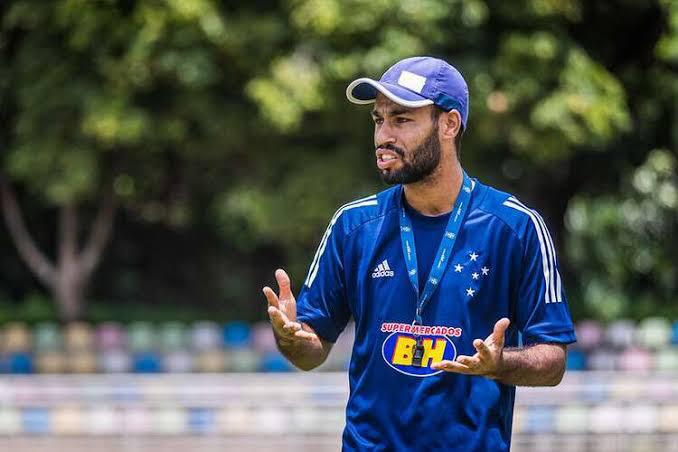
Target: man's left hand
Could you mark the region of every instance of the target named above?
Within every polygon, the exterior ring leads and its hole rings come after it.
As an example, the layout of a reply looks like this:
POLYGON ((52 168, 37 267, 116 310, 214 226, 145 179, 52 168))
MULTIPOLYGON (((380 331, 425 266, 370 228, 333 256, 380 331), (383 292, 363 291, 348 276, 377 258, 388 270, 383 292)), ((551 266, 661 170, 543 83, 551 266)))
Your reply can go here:
POLYGON ((493 331, 485 340, 477 339, 473 340, 473 345, 477 352, 472 356, 459 355, 455 361, 445 360, 430 365, 432 369, 469 375, 474 375, 485 376, 489 378, 497 378, 502 365, 502 354, 504 347, 504 339, 505 333, 510 323, 509 319, 503 318, 496 322, 493 331))

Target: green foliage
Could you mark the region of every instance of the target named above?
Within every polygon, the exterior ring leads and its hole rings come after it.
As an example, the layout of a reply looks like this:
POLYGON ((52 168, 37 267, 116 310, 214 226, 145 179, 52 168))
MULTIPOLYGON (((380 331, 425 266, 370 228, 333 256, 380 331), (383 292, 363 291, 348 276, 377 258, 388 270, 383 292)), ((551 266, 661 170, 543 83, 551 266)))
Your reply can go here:
POLYGON ((678 313, 676 305, 678 290, 678 268, 675 264, 676 254, 675 243, 671 243, 678 233, 678 158, 666 150, 655 150, 649 155, 647 160, 623 181, 618 194, 595 197, 580 195, 573 199, 568 209, 566 223, 569 232, 568 255, 580 281, 583 299, 589 310, 597 316, 609 319, 622 315, 632 315, 638 317, 661 314, 675 317, 678 313))
MULTIPOLYGON (((99 284, 128 271, 142 281, 152 272, 144 264, 151 254, 182 267, 193 261, 177 251, 173 239, 153 248, 135 238, 141 228, 157 235, 169 231, 187 237, 195 229, 208 238, 191 250, 207 266, 191 287, 253 312, 258 306, 243 298, 259 298, 259 287, 277 265, 292 269, 294 281, 300 281, 331 214, 342 203, 381 189, 375 171, 368 109, 347 104, 343 93, 348 82, 357 76, 377 77, 396 60, 419 53, 448 58, 465 73, 471 92, 470 125, 463 138, 462 155, 469 172, 518 193, 546 214, 560 243, 567 245, 560 253, 574 283, 572 303, 604 316, 650 311, 653 306, 668 306, 676 269, 669 251, 676 248, 675 209, 665 205, 675 181, 654 167, 678 148, 677 110, 678 1, 656 0, 649 2, 558 0, 288 0, 280 2, 219 2, 215 0, 67 0, 59 1, 17 0, 0 4, 0 168, 20 190, 30 219, 68 202, 90 213, 110 180, 122 209, 116 232, 126 244, 99 284), (636 183, 656 178, 653 196, 636 183), (569 201, 568 226, 564 231, 562 218, 569 201), (643 220, 629 221, 633 211, 643 220)), ((30 223, 44 247, 50 249, 53 222, 30 223)), ((33 291, 33 280, 27 276, 15 283, 25 293, 33 291)), ((96 318, 107 317, 105 304, 99 303, 89 311, 96 318)), ((137 289, 124 293, 127 299, 149 299, 137 289)))
POLYGON ((0 324, 7 323, 13 321, 21 321, 33 324, 44 321, 49 321, 58 318, 58 313, 55 305, 52 300, 37 292, 32 292, 27 295, 25 299, 18 303, 5 299, 0 299, 0 324))

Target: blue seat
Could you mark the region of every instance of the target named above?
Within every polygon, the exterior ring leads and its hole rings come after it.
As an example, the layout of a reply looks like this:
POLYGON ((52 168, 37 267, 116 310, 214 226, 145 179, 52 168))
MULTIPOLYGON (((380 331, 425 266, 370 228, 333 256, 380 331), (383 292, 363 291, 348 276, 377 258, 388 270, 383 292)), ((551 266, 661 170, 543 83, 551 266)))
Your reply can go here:
POLYGON ((569 370, 579 371, 586 370, 586 355, 582 350, 572 349, 568 350, 566 367, 568 371, 569 370))
POLYGON ((136 373, 160 373, 162 370, 162 362, 161 358, 157 353, 151 352, 142 352, 134 355, 133 362, 133 371, 136 373))
POLYGON ((211 433, 216 429, 216 419, 215 410, 211 408, 188 408, 188 425, 190 433, 199 434, 211 433))
POLYGON ((235 348, 244 348, 250 346, 251 340, 251 329, 249 324, 241 321, 234 321, 226 324, 223 329, 223 342, 226 347, 235 348))
POLYGON ((526 421, 524 423, 524 431, 532 433, 549 433, 555 431, 555 417, 556 412, 554 407, 548 406, 530 406, 527 411, 526 421))
POLYGON ((25 408, 22 412, 22 425, 24 433, 33 434, 45 434, 50 432, 50 418, 48 409, 41 407, 32 407, 30 408, 25 408))
POLYGON ((294 369, 292 365, 278 352, 270 352, 263 355, 261 359, 260 366, 260 370, 264 372, 288 372, 294 369))
POLYGON ((16 352, 8 355, 6 359, 6 368, 8 373, 13 374, 32 374, 34 371, 34 366, 33 357, 28 353, 20 352, 16 352))
POLYGON ((675 321, 672 326, 671 339, 671 343, 677 345, 678 345, 678 321, 675 321))

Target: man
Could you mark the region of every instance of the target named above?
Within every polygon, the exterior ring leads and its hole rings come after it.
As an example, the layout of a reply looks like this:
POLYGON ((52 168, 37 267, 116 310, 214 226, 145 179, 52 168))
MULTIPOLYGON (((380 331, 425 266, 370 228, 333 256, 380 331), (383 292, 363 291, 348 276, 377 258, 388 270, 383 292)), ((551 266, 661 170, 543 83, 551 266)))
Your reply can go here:
POLYGON ((350 390, 343 441, 343 450, 433 450, 494 451, 509 450, 515 385, 558 385, 565 371, 566 345, 576 340, 562 287, 553 244, 542 218, 515 198, 468 177, 459 163, 460 134, 468 127, 468 88, 461 74, 447 62, 429 57, 414 57, 397 62, 377 81, 363 77, 349 84, 346 97, 355 104, 375 104, 372 111, 377 166, 383 181, 394 186, 383 192, 344 205, 333 216, 316 253, 297 302, 292 295, 289 278, 283 270, 275 271, 280 293, 264 287, 274 334, 281 352, 296 366, 307 371, 321 364, 352 316, 356 331, 349 373, 350 390))

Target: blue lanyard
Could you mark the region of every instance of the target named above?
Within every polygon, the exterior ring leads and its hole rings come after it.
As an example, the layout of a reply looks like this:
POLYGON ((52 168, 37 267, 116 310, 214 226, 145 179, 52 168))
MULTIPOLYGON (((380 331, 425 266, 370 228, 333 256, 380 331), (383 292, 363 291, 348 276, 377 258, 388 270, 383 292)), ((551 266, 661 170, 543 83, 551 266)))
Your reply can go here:
POLYGON ((409 277, 414 288, 418 300, 415 316, 415 323, 422 325, 421 313, 425 305, 430 299, 437 288, 446 268, 471 199, 472 182, 464 171, 462 186, 454 206, 437 252, 436 257, 423 291, 420 294, 418 276, 418 268, 413 228, 410 220, 406 213, 404 206, 401 206, 400 222, 401 240, 409 277))

